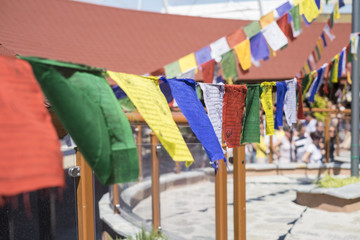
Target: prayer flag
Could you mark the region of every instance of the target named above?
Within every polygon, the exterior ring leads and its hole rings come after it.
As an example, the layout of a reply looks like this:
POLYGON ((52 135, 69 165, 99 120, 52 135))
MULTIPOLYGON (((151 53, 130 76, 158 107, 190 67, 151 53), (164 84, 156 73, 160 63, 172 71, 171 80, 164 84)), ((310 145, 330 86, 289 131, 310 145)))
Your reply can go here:
POLYGON ((201 65, 201 69, 204 83, 212 83, 214 78, 215 64, 215 60, 213 59, 209 60, 211 61, 206 62, 201 65))
POLYGON ((340 54, 339 56, 338 71, 338 78, 340 78, 342 74, 343 66, 345 66, 344 61, 344 57, 345 49, 343 49, 340 54))
POLYGON ((278 14, 279 18, 280 17, 284 14, 288 12, 289 12, 289 11, 292 7, 289 1, 288 1, 284 3, 280 6, 276 8, 276 10, 278 14))
POLYGON ((240 140, 242 128, 243 113, 245 104, 245 100, 247 89, 245 85, 225 85, 225 94, 223 100, 223 136, 226 143, 229 148, 237 147, 240 146, 240 140))
POLYGON ((186 161, 186 166, 190 166, 193 161, 193 158, 187 147, 175 122, 174 121, 166 100, 159 87, 158 78, 152 77, 145 77, 122 73, 107 71, 111 78, 117 82, 119 86, 123 89, 134 104, 151 129, 152 129, 162 144, 174 161, 186 161))
POLYGON ((322 81, 324 72, 324 68, 322 66, 321 68, 317 70, 317 76, 312 85, 311 89, 309 90, 310 94, 310 97, 308 98, 309 102, 314 103, 314 99, 315 95, 317 92, 319 88, 320 84, 322 81))
POLYGON ((334 63, 331 75, 332 76, 331 78, 331 82, 333 83, 337 83, 338 81, 338 76, 339 60, 339 54, 337 54, 334 58, 334 63))
POLYGON ((318 9, 316 4, 314 0, 303 0, 302 3, 302 8, 304 12, 304 16, 309 23, 311 23, 314 19, 318 17, 319 13, 319 9, 318 9))
POLYGON ((254 60, 258 61, 268 57, 270 53, 267 43, 262 33, 260 31, 259 33, 252 37, 250 40, 251 55, 254 59, 254 60))
POLYGON ((304 100, 304 96, 306 92, 306 88, 308 85, 310 81, 310 74, 306 74, 302 79, 301 86, 301 91, 303 98, 300 100, 302 101, 304 100))
POLYGON ((221 146, 222 144, 222 124, 223 104, 223 100, 225 89, 225 85, 223 84, 211 84, 199 83, 200 86, 203 92, 204 100, 208 115, 215 132, 216 135, 220 144, 221 146))
POLYGON ((321 58, 320 51, 318 45, 316 45, 315 48, 316 55, 318 62, 321 58))
POLYGON ((195 52, 195 57, 198 65, 201 65, 211 60, 212 59, 211 56, 211 50, 209 46, 207 46, 195 52))
POLYGON ((303 15, 303 11, 302 2, 304 0, 293 0, 293 5, 296 6, 298 5, 299 7, 299 11, 300 15, 303 15))
POLYGON ((111 147, 110 138, 103 112, 99 105, 95 103, 93 99, 83 91, 75 86, 68 80, 55 70, 54 65, 50 60, 43 61, 42 59, 36 58, 26 57, 26 59, 32 65, 34 73, 41 86, 44 93, 62 124, 72 137, 79 149, 99 180, 103 184, 108 184, 112 177, 112 172, 111 147))
POLYGON ((281 81, 283 82, 276 82, 276 84, 277 92, 276 90, 277 95, 276 100, 277 98, 276 106, 276 110, 274 127, 275 127, 278 131, 279 127, 283 126, 283 112, 284 100, 287 89, 287 86, 285 81, 281 81))
POLYGON ((295 5, 289 12, 290 16, 291 14, 292 19, 291 23, 292 33, 293 37, 298 37, 301 33, 302 30, 301 25, 301 19, 299 9, 299 5, 295 5))
POLYGON ((169 64, 164 67, 165 69, 166 77, 170 78, 178 76, 181 72, 180 65, 179 67, 179 62, 177 61, 175 61, 169 64))
POLYGON ((93 102, 99 106, 103 115, 104 115, 105 121, 109 135, 111 151, 111 173, 110 177, 105 184, 123 183, 137 180, 139 176, 139 168, 137 151, 132 132, 129 122, 106 81, 103 77, 96 76, 88 73, 76 72, 69 78, 69 82, 79 90, 85 93, 93 102))
POLYGON ((343 8, 341 7, 345 6, 345 4, 344 0, 339 0, 338 2, 339 8, 343 8))
POLYGON ((328 46, 327 45, 325 37, 324 32, 322 32, 321 37, 321 38, 323 42, 324 47, 328 46))
POLYGON ((315 0, 315 2, 317 6, 318 10, 321 10, 321 1, 319 0, 315 0))
POLYGON ((303 106, 302 89, 302 81, 301 79, 297 79, 298 93, 298 107, 297 118, 300 119, 305 119, 304 113, 303 110, 303 106))
POLYGON ((296 90, 297 82, 295 77, 294 79, 288 80, 286 80, 287 88, 288 89, 285 95, 284 103, 284 107, 285 115, 288 125, 291 127, 297 122, 296 101, 296 90))
POLYGON ((290 16, 286 13, 281 17, 276 20, 277 23, 279 27, 286 36, 291 40, 293 39, 292 31, 291 26, 288 21, 288 16, 290 16))
POLYGON ((310 63, 311 69, 316 69, 316 65, 315 60, 312 54, 310 54, 308 58, 308 59, 310 63))
MULTIPOLYGON (((328 36, 331 41, 333 41, 335 38, 335 36, 332 32, 328 24, 325 24, 325 26, 323 30, 327 36, 328 36)), ((326 46, 325 43, 324 45, 326 46)))
POLYGON ((357 53, 357 51, 359 43, 359 33, 351 33, 350 38, 351 50, 351 54, 356 55, 357 53))
POLYGON ((162 68, 156 70, 150 73, 151 76, 157 76, 164 75, 165 77, 165 70, 162 66, 162 68))
POLYGON ((260 118, 259 114, 260 108, 259 100, 260 88, 260 84, 247 84, 247 90, 245 104, 246 110, 245 108, 245 113, 243 123, 241 139, 241 144, 246 143, 260 143, 260 118))
POLYGON ((260 84, 262 88, 262 93, 260 97, 263 108, 265 112, 266 124, 266 135, 273 135, 274 133, 274 123, 272 95, 272 90, 274 85, 275 87, 275 82, 264 82, 260 84))
POLYGON ((180 74, 177 78, 182 79, 194 79, 195 77, 196 72, 197 68, 195 67, 193 68, 192 68, 188 70, 187 71, 180 74))
POLYGON ((266 26, 274 21, 274 11, 270 11, 270 12, 260 18, 260 22, 261 28, 267 27, 266 26))
POLYGON ((213 127, 201 103, 197 97, 196 90, 195 92, 196 82, 191 79, 167 79, 170 85, 172 93, 180 109, 186 118, 192 130, 203 146, 213 164, 214 168, 218 167, 217 166, 216 162, 221 159, 225 159, 222 148, 217 138, 213 127))
POLYGON ((246 35, 249 39, 256 35, 256 34, 260 32, 261 28, 261 27, 258 21, 254 21, 245 26, 244 27, 243 29, 246 35))
POLYGON ((0 135, 0 197, 17 195, 21 193, 33 191, 44 188, 60 187, 64 187, 64 173, 59 141, 54 127, 51 122, 51 117, 44 104, 44 97, 39 85, 33 74, 30 64, 23 60, 12 57, 0 56, 0 96, 1 100, 0 135))
POLYGON ((234 51, 235 50, 238 57, 239 62, 243 70, 245 71, 251 67, 251 54, 250 45, 250 41, 251 40, 247 39, 242 42, 234 47, 234 51))
POLYGON ((221 64, 223 72, 223 77, 226 79, 232 78, 236 78, 237 76, 237 66, 236 57, 234 52, 231 48, 231 50, 224 54, 222 56, 221 64))
POLYGON ((335 20, 340 19, 339 6, 338 2, 335 2, 334 7, 334 18, 335 20))
POLYGON ((275 21, 265 27, 262 31, 264 37, 271 48, 272 50, 276 51, 288 44, 288 40, 275 21))
POLYGON ((244 29, 237 29, 237 30, 230 34, 226 37, 228 44, 230 48, 234 48, 236 45, 240 43, 246 39, 246 36, 243 30, 244 29))
POLYGON ((322 53, 324 49, 323 48, 323 44, 320 36, 317 42, 317 45, 319 49, 320 55, 322 53))
POLYGON ((182 73, 183 73, 190 69, 198 67, 197 66, 197 64, 194 53, 191 53, 179 59, 179 64, 181 72, 182 73))
POLYGON ((216 62, 220 62, 221 60, 221 55, 229 51, 230 49, 230 48, 227 42, 225 37, 223 37, 210 44, 211 51, 211 55, 213 59, 215 59, 216 62))

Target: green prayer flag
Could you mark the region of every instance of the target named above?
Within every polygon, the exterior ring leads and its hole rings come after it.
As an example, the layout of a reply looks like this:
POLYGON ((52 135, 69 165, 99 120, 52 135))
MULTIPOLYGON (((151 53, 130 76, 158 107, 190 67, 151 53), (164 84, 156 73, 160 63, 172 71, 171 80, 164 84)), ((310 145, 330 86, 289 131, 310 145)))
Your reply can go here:
POLYGON ((301 22, 300 9, 299 4, 295 6, 289 11, 289 12, 292 18, 292 26, 294 31, 297 32, 301 31, 301 22))
POLYGON ((332 30, 334 23, 334 12, 332 12, 330 16, 330 27, 332 30))
POLYGON ((199 84, 196 85, 196 91, 197 97, 200 101, 201 100, 203 99, 202 92, 201 88, 199 84))
POLYGON ((310 80, 310 74, 305 74, 305 75, 302 79, 301 85, 301 89, 303 100, 305 97, 305 91, 310 80))
POLYGON ((238 77, 237 76, 237 66, 236 57, 233 49, 230 50, 222 55, 221 64, 222 69, 223 71, 223 75, 225 79, 234 78, 238 77))
MULTIPOLYGON (((133 169, 121 169, 127 173, 121 177, 118 167, 118 163, 113 161, 114 157, 119 155, 118 149, 119 145, 114 138, 118 137, 118 131, 124 131, 124 136, 122 136, 120 141, 124 139, 129 139, 129 129, 119 129, 126 127, 122 119, 117 119, 117 129, 110 129, 114 124, 114 117, 110 117, 108 110, 115 106, 119 106, 111 89, 107 84, 105 79, 101 77, 101 72, 97 69, 79 66, 66 66, 51 60, 47 60, 29 57, 21 57, 31 64, 35 75, 45 95, 49 101, 57 116, 74 140, 79 149, 99 180, 103 184, 114 184, 120 179, 128 180, 130 175, 134 173, 133 169), (90 81, 87 85, 95 80, 100 82, 94 85, 94 90, 98 91, 98 95, 89 93, 73 83, 80 76, 85 79, 79 81, 90 81), (115 104, 110 104, 105 112, 104 106, 99 105, 100 101, 104 104, 108 103, 108 100, 104 100, 104 96, 106 87, 109 92, 105 94, 114 98, 115 104), (71 77, 70 72, 74 73, 74 70, 81 70, 94 73, 99 76, 93 75, 85 72, 81 73, 77 72, 71 77), (58 71, 54 68, 61 68, 61 73, 58 71), (70 78, 70 80, 63 76, 62 73, 70 78), (125 171, 132 171, 130 174, 125 171), (102 86, 100 90, 98 84, 102 86)), ((110 113, 116 115, 115 110, 110 113)), ((136 146, 132 137, 133 146, 136 146)), ((132 180, 137 180, 131 175, 132 180)), ((134 155, 137 155, 135 147, 134 155)), ((121 159, 121 164, 125 160, 121 159)), ((85 86, 91 88, 93 86, 85 86)))
POLYGON ((332 82, 333 76, 334 74, 338 74, 338 69, 335 69, 335 61, 337 60, 333 59, 332 60, 332 67, 330 71, 329 86, 329 88, 333 88, 333 80, 332 82))
POLYGON ((68 79, 74 86, 87 94, 100 108, 102 113, 103 113, 110 138, 111 150, 111 177, 105 184, 123 183, 137 180, 139 175, 138 154, 129 121, 121 108, 112 90, 104 78, 87 73, 76 72, 68 79))
POLYGON ((247 90, 245 104, 246 109, 244 115, 242 131, 241 140, 241 144, 246 143, 260 143, 260 118, 259 114, 260 108, 259 98, 260 94, 260 84, 247 84, 247 90))
POLYGON ((126 97, 119 99, 118 100, 119 103, 122 109, 129 112, 132 112, 136 110, 136 108, 130 99, 131 98, 126 97))
POLYGON ((175 61, 169 64, 164 67, 166 75, 166 78, 173 78, 178 76, 182 73, 181 72, 180 66, 178 61, 175 61))
POLYGON ((258 21, 254 21, 245 26, 244 27, 243 29, 247 37, 250 38, 254 36, 259 32, 261 31, 261 27, 259 22, 258 21))
MULTIPOLYGON (((352 62, 352 60, 353 54, 351 52, 351 48, 347 53, 347 63, 352 62)), ((350 47, 351 45, 351 40, 350 42, 350 47)))
POLYGON ((321 58, 321 56, 318 46, 315 46, 315 50, 317 55, 318 62, 321 58))

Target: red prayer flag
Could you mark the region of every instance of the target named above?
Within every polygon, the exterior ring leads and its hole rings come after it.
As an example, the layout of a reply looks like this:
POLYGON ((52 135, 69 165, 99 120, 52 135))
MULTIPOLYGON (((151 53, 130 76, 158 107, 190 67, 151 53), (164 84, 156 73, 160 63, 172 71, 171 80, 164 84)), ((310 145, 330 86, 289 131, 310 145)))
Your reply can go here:
POLYGON ((237 147, 240 146, 241 133, 242 129, 243 114, 247 89, 246 85, 225 85, 225 92, 223 100, 223 137, 229 148, 237 147))
POLYGON ((328 62, 328 70, 326 75, 324 79, 325 83, 324 84, 323 90, 325 94, 329 94, 328 88, 329 86, 330 75, 333 63, 332 64, 332 60, 329 64, 328 62))
POLYGON ((278 25, 282 31, 290 40, 294 40, 293 33, 292 35, 292 30, 291 26, 288 21, 288 13, 286 13, 276 20, 276 21, 278 25))
POLYGON ((247 38, 243 30, 244 29, 239 29, 234 32, 230 34, 227 36, 226 37, 229 47, 232 48, 243 41, 247 38))
POLYGON ((215 68, 215 60, 213 59, 209 61, 202 64, 201 67, 203 78, 203 82, 206 83, 212 83, 213 81, 214 74, 215 68))
POLYGON ((302 79, 297 79, 298 87, 298 105, 297 118, 300 119, 305 119, 303 108, 302 95, 302 79))
POLYGON ((160 76, 161 75, 165 76, 165 70, 162 66, 162 68, 156 70, 150 73, 152 77, 153 76, 160 76))
POLYGON ((51 118, 44 104, 44 97, 39 85, 34 76, 30 64, 25 61, 12 57, 0 57, 0 97, 1 95, 0 122, 0 196, 10 196, 22 193, 50 187, 64 187, 64 173, 62 163, 62 155, 60 151, 60 144, 55 130, 51 122, 51 118))

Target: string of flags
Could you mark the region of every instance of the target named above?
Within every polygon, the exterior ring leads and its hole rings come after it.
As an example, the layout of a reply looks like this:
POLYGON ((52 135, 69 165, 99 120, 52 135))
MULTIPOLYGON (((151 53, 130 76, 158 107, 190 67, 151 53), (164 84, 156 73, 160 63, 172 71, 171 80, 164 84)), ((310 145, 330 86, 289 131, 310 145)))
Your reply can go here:
POLYGON ((339 19, 340 17, 339 9, 339 5, 337 1, 334 6, 333 12, 332 12, 321 33, 317 40, 314 48, 310 54, 305 62, 305 63, 300 72, 300 76, 311 72, 316 69, 316 63, 320 61, 322 53, 328 45, 326 41, 326 35, 331 42, 335 39, 335 35, 332 31, 335 21, 339 19))
MULTIPOLYGON (((283 49, 291 42, 295 40, 302 32, 301 19, 303 19, 307 26, 313 22, 319 15, 322 11, 321 1, 317 0, 293 0, 284 3, 276 9, 261 17, 260 21, 254 21, 245 26, 234 31, 226 36, 224 36, 204 47, 177 60, 151 73, 152 76, 164 75, 168 78, 194 78, 196 72, 200 70, 202 74, 204 83, 213 83, 214 76, 217 76, 216 68, 221 68, 223 77, 230 83, 233 79, 237 77, 237 62, 245 73, 253 65, 260 66, 260 61, 276 56, 276 51, 283 49)), ((329 20, 330 29, 326 28, 323 32, 331 39, 333 38, 331 31, 334 21, 340 17, 339 10, 339 5, 337 2, 329 20)), ((313 63, 317 61, 325 43, 321 43, 319 51, 318 57, 309 56, 311 67, 306 73, 315 68, 313 63)), ((323 42, 326 36, 322 36, 323 42)), ((340 4, 341 8, 344 5, 340 4)))

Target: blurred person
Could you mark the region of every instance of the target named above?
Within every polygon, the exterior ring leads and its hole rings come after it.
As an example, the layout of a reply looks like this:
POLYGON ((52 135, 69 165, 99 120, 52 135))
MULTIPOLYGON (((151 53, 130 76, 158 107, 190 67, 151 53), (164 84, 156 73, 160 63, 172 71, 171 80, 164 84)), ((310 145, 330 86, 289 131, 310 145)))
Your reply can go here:
POLYGON ((316 126, 316 131, 315 131, 320 137, 320 143, 319 143, 322 150, 326 149, 325 148, 325 135, 324 131, 325 127, 323 122, 321 121, 317 121, 316 126))
POLYGON ((295 145, 293 141, 293 132, 291 128, 287 125, 284 125, 283 129, 286 135, 277 140, 273 147, 273 150, 277 156, 279 164, 280 163, 287 163, 294 162, 296 161, 295 154, 295 145))
POLYGON ((302 123, 298 123, 297 128, 296 126, 297 136, 294 137, 295 151, 297 163, 302 161, 302 158, 306 151, 306 147, 312 142, 310 138, 307 136, 306 131, 306 126, 303 124, 302 123))
POLYGON ((255 161, 257 163, 268 163, 268 159, 269 149, 265 141, 264 130, 264 125, 261 121, 260 126, 260 143, 253 143, 253 147, 256 152, 255 161))
POLYGON ((306 112, 305 115, 305 121, 303 123, 305 124, 306 128, 306 132, 309 134, 316 131, 316 125, 317 121, 313 115, 312 113, 306 112))
POLYGON ((329 143, 330 147, 329 148, 329 161, 332 162, 334 161, 334 156, 336 140, 336 128, 334 126, 330 126, 329 129, 329 134, 330 138, 329 143))
POLYGON ((306 149, 306 151, 304 155, 303 156, 302 161, 306 163, 321 163, 324 155, 325 151, 321 149, 320 145, 320 141, 321 137, 320 136, 317 132, 314 132, 310 134, 312 141, 312 142, 306 149))

